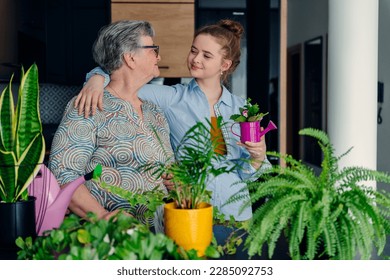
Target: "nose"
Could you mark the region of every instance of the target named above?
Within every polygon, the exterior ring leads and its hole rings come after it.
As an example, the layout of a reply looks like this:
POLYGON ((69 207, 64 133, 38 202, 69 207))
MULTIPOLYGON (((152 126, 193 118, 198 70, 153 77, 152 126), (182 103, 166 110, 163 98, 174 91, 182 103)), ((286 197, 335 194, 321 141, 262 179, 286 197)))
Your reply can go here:
POLYGON ((199 53, 195 55, 194 54, 193 61, 196 63, 200 63, 200 53, 199 53))

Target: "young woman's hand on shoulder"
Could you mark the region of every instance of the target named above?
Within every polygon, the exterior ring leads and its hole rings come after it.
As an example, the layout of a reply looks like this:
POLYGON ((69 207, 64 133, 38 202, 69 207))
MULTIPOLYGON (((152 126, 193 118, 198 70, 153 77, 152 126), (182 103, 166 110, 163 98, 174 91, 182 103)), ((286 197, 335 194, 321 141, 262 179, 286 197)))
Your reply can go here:
POLYGON ((103 111, 103 103, 104 81, 104 77, 100 75, 93 75, 83 87, 76 98, 74 106, 77 108, 80 115, 84 112, 85 119, 92 115, 96 114, 96 108, 103 111))

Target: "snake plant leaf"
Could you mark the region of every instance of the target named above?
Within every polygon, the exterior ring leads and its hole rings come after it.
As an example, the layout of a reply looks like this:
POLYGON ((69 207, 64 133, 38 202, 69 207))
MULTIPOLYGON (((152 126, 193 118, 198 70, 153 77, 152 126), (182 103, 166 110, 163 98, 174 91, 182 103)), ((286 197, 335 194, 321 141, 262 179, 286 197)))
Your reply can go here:
POLYGON ((2 93, 0 99, 0 162, 1 166, 0 171, 0 201, 11 202, 26 199, 28 194, 27 188, 40 169, 40 164, 43 162, 45 150, 45 144, 43 135, 39 109, 39 97, 38 74, 37 66, 33 64, 25 74, 23 67, 22 69, 21 80, 18 93, 18 101, 15 112, 12 90, 12 76, 9 84, 2 93))
POLYGON ((28 187, 39 171, 44 158, 45 146, 44 138, 42 133, 37 133, 34 139, 26 149, 19 160, 17 166, 18 166, 17 170, 18 176, 16 192, 16 200, 20 197, 28 187))
POLYGON ((12 74, 9 84, 3 91, 0 97, 0 149, 4 151, 12 151, 14 142, 14 133, 15 129, 14 128, 15 124, 14 119, 14 102, 12 93, 11 88, 13 76, 12 74))
POLYGON ((0 172, 0 200, 7 201, 5 202, 10 202, 15 195, 16 184, 17 180, 17 170, 13 167, 16 166, 16 160, 15 156, 13 152, 4 151, 0 150, 0 165, 1 163, 0 172))
POLYGON ((19 95, 17 107, 17 125, 16 123, 17 140, 16 151, 18 158, 23 154, 25 150, 33 140, 37 133, 42 131, 42 125, 40 120, 39 103, 38 71, 37 67, 34 63, 22 77, 21 82, 19 89, 19 95))

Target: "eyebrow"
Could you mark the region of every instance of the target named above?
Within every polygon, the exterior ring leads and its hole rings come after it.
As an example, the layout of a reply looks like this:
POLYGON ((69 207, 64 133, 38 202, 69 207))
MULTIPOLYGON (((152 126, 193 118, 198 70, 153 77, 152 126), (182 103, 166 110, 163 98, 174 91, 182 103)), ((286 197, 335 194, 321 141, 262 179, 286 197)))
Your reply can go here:
MULTIPOLYGON (((210 54, 208 55, 214 56, 214 54, 208 51, 203 51, 205 50, 201 51, 205 53, 206 54, 210 54)), ((199 50, 199 49, 192 45, 191 48, 196 49, 198 52, 199 50)))

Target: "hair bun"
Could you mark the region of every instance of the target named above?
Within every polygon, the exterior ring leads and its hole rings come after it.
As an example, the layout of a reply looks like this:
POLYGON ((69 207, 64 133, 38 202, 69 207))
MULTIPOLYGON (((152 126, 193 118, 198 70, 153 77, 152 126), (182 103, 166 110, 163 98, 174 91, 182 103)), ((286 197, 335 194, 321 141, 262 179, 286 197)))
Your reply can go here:
POLYGON ((239 37, 239 39, 242 35, 244 31, 244 29, 242 25, 238 22, 233 20, 227 19, 223 19, 218 22, 218 25, 230 31, 235 34, 235 36, 239 37))

